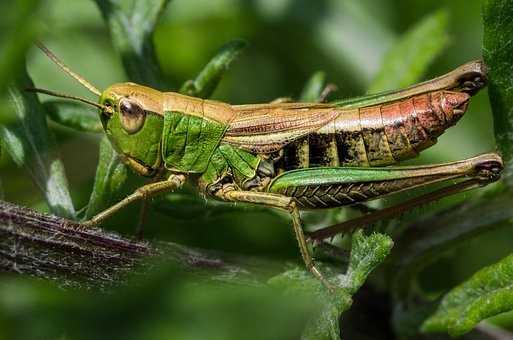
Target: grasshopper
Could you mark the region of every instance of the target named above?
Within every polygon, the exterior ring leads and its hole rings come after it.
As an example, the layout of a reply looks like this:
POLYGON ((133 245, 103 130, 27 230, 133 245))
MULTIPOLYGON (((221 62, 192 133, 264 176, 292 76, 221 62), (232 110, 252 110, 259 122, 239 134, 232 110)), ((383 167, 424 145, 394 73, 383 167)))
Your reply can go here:
POLYGON ((289 102, 243 105, 235 105, 166 92, 129 82, 113 84, 102 92, 67 67, 48 49, 39 44, 42 51, 65 72, 99 97, 98 102, 41 89, 33 91, 80 101, 97 107, 105 133, 122 160, 136 173, 155 180, 83 223, 94 227, 115 213, 134 202, 177 190, 188 180, 193 181, 205 196, 228 202, 245 202, 281 209, 289 214, 305 265, 326 287, 332 287, 312 260, 299 210, 321 209, 355 205, 391 194, 440 182, 449 182, 446 187, 432 194, 346 222, 341 226, 322 229, 309 235, 311 241, 332 236, 345 228, 365 224, 443 196, 488 184, 499 179, 503 166, 501 157, 493 152, 450 163, 419 166, 390 166, 402 160, 414 157, 437 141, 437 137, 460 119, 465 112, 471 96, 487 84, 486 66, 480 61, 469 62, 442 76, 407 88, 333 103, 299 103, 289 102))

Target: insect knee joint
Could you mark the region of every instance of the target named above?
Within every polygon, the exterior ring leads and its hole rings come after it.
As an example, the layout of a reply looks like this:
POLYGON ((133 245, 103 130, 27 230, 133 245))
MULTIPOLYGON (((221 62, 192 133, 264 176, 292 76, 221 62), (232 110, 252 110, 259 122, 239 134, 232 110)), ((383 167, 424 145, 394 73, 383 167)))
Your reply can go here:
POLYGON ((144 199, 146 199, 150 197, 151 195, 150 196, 151 191, 146 188, 138 188, 137 190, 136 188, 136 193, 142 197, 144 199))
POLYGON ((173 186, 178 189, 182 187, 186 180, 186 178, 184 175, 180 174, 181 175, 176 175, 169 178, 168 180, 172 183, 173 183, 173 186))
POLYGON ((234 199, 232 193, 236 192, 237 190, 236 186, 230 183, 226 183, 219 186, 212 186, 207 189, 210 194, 223 200, 227 200, 229 201, 234 199))
POLYGON ((293 213, 297 211, 297 204, 295 200, 293 199, 291 199, 287 206, 287 210, 291 213, 293 213))

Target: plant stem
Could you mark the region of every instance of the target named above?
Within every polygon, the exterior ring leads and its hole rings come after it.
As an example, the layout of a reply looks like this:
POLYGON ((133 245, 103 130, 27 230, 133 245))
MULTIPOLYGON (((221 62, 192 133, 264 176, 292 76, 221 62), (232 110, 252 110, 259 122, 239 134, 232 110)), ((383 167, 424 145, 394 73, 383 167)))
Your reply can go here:
POLYGON ((129 276, 144 274, 154 266, 157 260, 173 261, 185 270, 199 275, 204 279, 222 281, 238 284, 261 284, 263 279, 279 267, 269 262, 246 258, 236 258, 187 247, 172 243, 150 243, 131 240, 122 236, 96 228, 88 228, 60 217, 46 215, 0 200, 0 272, 9 272, 56 281, 60 286, 90 289, 104 289, 124 283, 129 276))

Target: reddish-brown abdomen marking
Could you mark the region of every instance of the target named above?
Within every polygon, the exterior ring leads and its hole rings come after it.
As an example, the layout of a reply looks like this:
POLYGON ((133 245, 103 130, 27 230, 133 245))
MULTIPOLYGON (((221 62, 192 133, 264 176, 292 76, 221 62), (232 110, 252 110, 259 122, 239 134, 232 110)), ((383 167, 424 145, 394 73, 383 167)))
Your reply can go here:
MULTIPOLYGON (((341 165, 383 165, 392 164, 399 160, 415 157, 422 150, 436 143, 436 138, 446 129, 454 124, 463 114, 467 106, 469 95, 465 93, 450 91, 437 91, 422 94, 391 103, 357 109, 358 125, 350 120, 356 118, 352 111, 341 112, 335 120, 334 128, 337 135, 337 144, 341 165)), ((326 127, 320 132, 329 132, 326 127)))
POLYGON ((431 140, 432 139, 436 138, 444 128, 444 122, 437 114, 434 110, 431 104, 431 99, 432 99, 430 94, 426 94, 421 96, 412 97, 417 118, 419 124, 429 136, 431 140))
POLYGON ((404 121, 404 130, 412 148, 417 152, 426 148, 434 144, 436 140, 433 140, 428 132, 420 123, 416 106, 415 105, 415 100, 416 96, 399 103, 400 108, 404 121))
POLYGON ((385 128, 385 132, 389 142, 390 149, 396 160, 413 157, 420 151, 436 143, 436 138, 448 128, 456 123, 466 110, 470 96, 466 93, 449 91, 438 91, 419 95, 401 101, 381 106, 382 120, 385 128))
POLYGON ((445 114, 447 124, 446 128, 455 124, 462 116, 465 112, 467 108, 470 97, 470 95, 466 93, 460 92, 445 91, 441 91, 440 99, 440 103, 442 110, 445 114))
POLYGON ((385 129, 385 133, 389 142, 389 146, 395 160, 399 160, 414 157, 418 154, 412 146, 405 130, 404 121, 404 117, 400 109, 399 103, 395 103, 393 104, 381 106, 382 119, 385 129))

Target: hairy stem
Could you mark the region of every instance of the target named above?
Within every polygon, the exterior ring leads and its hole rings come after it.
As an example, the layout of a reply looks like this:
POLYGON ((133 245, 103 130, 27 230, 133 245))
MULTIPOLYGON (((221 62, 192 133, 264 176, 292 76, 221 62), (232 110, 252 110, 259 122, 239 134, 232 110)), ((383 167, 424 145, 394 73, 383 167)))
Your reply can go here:
POLYGON ((276 264, 248 258, 236 258, 186 247, 172 243, 158 243, 152 244, 133 240, 96 228, 87 228, 76 223, 59 217, 46 215, 0 200, 0 271, 13 273, 53 280, 62 286, 69 286, 90 289, 104 289, 124 283, 128 276, 140 275, 151 269, 158 260, 173 261, 188 272, 193 272, 205 279, 224 281, 237 284, 259 284, 277 268, 276 264))

